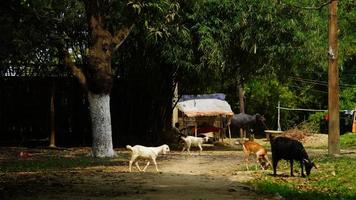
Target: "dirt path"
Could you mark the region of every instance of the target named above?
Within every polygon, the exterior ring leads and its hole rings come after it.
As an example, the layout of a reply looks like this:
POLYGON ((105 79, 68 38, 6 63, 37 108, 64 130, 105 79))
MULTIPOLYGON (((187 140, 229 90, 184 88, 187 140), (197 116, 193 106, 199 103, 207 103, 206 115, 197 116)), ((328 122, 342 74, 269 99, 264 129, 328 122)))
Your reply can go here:
MULTIPOLYGON (((0 198, 5 200, 10 199, 70 199, 74 200, 91 199, 95 200, 108 199, 123 199, 172 200, 176 199, 193 200, 226 199, 271 199, 270 197, 255 193, 249 186, 242 183, 252 179, 251 173, 269 173, 267 172, 257 171, 249 172, 240 170, 244 167, 242 160, 242 155, 241 151, 205 151, 200 155, 195 152, 191 155, 173 151, 169 155, 161 156, 157 160, 161 173, 155 172, 154 166, 150 165, 146 173, 139 173, 135 167, 134 172, 128 173, 127 161, 129 156, 127 151, 120 151, 121 159, 109 166, 99 166, 76 169, 41 172, 13 172, 0 174, 0 198)), ((140 165, 144 165, 142 161, 140 165)))
POLYGON ((159 174, 155 174, 153 167, 149 170, 153 173, 144 176, 147 183, 142 185, 144 189, 146 187, 154 188, 153 192, 140 196, 144 199, 259 199, 260 196, 253 192, 250 188, 237 181, 242 180, 246 180, 253 177, 245 176, 239 176, 236 170, 237 161, 236 152, 218 152, 211 151, 202 153, 202 155, 195 154, 191 155, 176 153, 170 154, 167 162, 162 162, 160 167, 163 173, 159 174))

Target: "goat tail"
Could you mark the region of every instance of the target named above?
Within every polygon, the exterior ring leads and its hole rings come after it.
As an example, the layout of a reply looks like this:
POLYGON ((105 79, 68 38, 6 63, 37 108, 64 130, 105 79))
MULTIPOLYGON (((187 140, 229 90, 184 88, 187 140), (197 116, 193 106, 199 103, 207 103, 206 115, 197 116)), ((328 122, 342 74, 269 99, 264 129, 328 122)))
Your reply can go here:
POLYGON ((186 137, 184 136, 179 137, 184 141, 186 141, 186 137))
POLYGON ((126 145, 126 148, 132 150, 132 146, 128 145, 126 145))

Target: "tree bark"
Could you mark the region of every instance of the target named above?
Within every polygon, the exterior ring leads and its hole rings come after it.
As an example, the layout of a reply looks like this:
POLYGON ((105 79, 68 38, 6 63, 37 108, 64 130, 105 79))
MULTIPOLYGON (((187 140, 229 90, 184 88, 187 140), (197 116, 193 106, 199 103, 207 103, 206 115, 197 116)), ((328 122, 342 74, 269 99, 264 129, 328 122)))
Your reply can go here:
MULTIPOLYGON (((240 113, 245 113, 244 95, 244 92, 242 84, 241 83, 238 85, 239 99, 240 109, 240 113)), ((240 128, 240 137, 241 139, 245 139, 246 137, 246 130, 243 129, 245 128, 240 128)))
POLYGON ((245 113, 245 109, 244 96, 244 92, 245 94, 242 84, 240 84, 238 85, 239 95, 239 99, 240 109, 240 113, 245 113))
POLYGON ((87 64, 84 68, 80 68, 75 65, 70 56, 67 49, 64 49, 64 64, 71 69, 74 76, 78 78, 79 82, 88 92, 88 97, 91 117, 93 142, 92 145, 92 152, 94 157, 112 157, 116 155, 113 149, 110 108, 110 97, 113 81, 112 68, 111 66, 112 56, 125 40, 133 28, 134 24, 123 26, 112 35, 105 25, 104 20, 105 18, 100 11, 101 2, 94 0, 87 0, 89 1, 84 1, 85 5, 88 23, 89 41, 89 49, 87 57, 87 64))
POLYGON ((55 95, 55 81, 52 81, 51 95, 50 104, 50 125, 51 129, 50 138, 50 142, 49 147, 56 147, 55 142, 55 101, 54 103, 55 95))
POLYGON ((111 118, 110 111, 110 94, 94 94, 88 91, 88 97, 89 101, 90 111, 92 126, 92 152, 94 157, 112 157, 116 155, 113 149, 112 138, 111 118))
POLYGON ((337 20, 337 5, 338 1, 332 1, 329 7, 329 30, 328 34, 329 40, 329 48, 328 55, 329 53, 328 74, 328 101, 329 123, 328 147, 328 151, 330 155, 340 154, 340 146, 339 111, 339 88, 338 55, 338 42, 337 38, 338 36, 337 31, 338 33, 337 20))

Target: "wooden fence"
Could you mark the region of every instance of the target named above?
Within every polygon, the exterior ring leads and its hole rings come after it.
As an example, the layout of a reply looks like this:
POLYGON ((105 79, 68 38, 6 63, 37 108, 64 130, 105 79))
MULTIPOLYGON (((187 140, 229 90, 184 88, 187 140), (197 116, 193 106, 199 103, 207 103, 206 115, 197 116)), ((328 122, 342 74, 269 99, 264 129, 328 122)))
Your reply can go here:
POLYGON ((21 146, 42 145, 48 145, 51 129, 51 98, 54 94, 54 128, 56 135, 56 144, 60 146, 66 146, 81 145, 83 146, 90 145, 90 121, 88 109, 88 105, 85 94, 73 78, 63 78, 19 77, 3 77, 0 80, 0 146, 11 145, 21 146))
MULTIPOLYGON (((48 146, 51 132, 51 97, 54 96, 54 126, 56 145, 60 147, 81 146, 91 146, 91 127, 86 92, 81 88, 76 79, 65 77, 29 77, 22 76, 18 77, 0 77, 0 146, 48 146)), ((127 144, 133 144, 156 145, 160 143, 162 131, 166 127, 170 128, 171 114, 170 106, 172 106, 170 93, 156 95, 150 90, 146 88, 146 84, 136 81, 127 82, 129 81, 115 79, 111 95, 111 113, 114 147, 123 146, 127 144)))

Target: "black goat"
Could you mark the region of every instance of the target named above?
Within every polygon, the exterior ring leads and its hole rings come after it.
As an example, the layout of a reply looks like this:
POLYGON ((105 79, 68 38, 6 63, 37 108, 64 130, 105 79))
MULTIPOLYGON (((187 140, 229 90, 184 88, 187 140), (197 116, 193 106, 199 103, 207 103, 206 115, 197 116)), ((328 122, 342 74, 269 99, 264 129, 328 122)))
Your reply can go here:
POLYGON ((273 165, 273 175, 276 176, 276 172, 278 161, 282 159, 286 160, 290 162, 290 172, 291 176, 295 176, 293 174, 293 160, 299 161, 301 166, 301 173, 302 177, 306 177, 305 176, 303 169, 305 166, 306 175, 307 173, 308 177, 311 171, 312 167, 316 167, 314 163, 309 159, 308 155, 303 146, 299 141, 295 140, 285 137, 277 137, 273 139, 271 139, 271 141, 272 161, 273 165))

